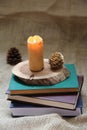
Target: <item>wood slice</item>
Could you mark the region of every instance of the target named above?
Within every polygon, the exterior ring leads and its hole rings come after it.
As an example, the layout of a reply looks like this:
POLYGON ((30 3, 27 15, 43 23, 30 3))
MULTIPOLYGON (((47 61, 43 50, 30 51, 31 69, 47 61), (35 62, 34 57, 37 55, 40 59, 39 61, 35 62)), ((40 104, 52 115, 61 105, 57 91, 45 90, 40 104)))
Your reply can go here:
POLYGON ((59 70, 53 71, 52 69, 51 71, 50 65, 48 61, 48 59, 44 59, 44 69, 38 72, 34 72, 30 71, 29 65, 29 61, 28 60, 26 61, 21 62, 14 66, 12 70, 12 73, 15 75, 27 84, 32 85, 50 85, 58 83, 64 80, 69 77, 70 73, 68 69, 64 67, 59 70))

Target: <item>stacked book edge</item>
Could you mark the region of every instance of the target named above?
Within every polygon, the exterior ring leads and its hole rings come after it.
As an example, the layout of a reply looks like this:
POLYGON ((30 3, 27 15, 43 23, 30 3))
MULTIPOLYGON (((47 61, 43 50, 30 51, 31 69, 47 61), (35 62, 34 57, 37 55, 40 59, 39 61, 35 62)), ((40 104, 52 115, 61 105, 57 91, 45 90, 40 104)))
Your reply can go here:
POLYGON ((15 116, 40 115, 53 113, 57 113, 61 115, 62 116, 76 116, 82 113, 82 100, 81 91, 83 83, 83 76, 77 76, 76 69, 74 65, 75 64, 68 64, 65 66, 69 69, 70 73, 70 77, 63 81, 54 85, 48 86, 42 86, 28 85, 22 82, 19 78, 12 74, 12 77, 10 81, 9 87, 6 93, 8 94, 8 100, 11 100, 10 109, 13 116, 15 116))
POLYGON ((76 109, 74 110, 67 109, 63 109, 55 107, 45 106, 41 105, 29 104, 21 102, 18 102, 12 101, 10 105, 10 109, 13 116, 36 116, 40 115, 53 113, 57 113, 62 116, 77 116, 81 114, 82 114, 82 97, 80 96, 77 103, 76 109))

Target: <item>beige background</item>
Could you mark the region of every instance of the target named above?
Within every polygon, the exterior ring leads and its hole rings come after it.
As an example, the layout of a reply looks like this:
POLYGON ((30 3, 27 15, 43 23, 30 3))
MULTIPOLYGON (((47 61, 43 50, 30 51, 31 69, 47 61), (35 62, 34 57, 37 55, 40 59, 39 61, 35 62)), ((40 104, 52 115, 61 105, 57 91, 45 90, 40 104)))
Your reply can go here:
POLYGON ((77 129, 86 130, 87 128, 87 66, 87 12, 87 1, 85 0, 60 0, 62 1, 56 0, 4 0, 0 0, 0 87, 0 130, 8 130, 10 129, 15 130, 13 129, 19 130, 21 129, 26 130, 55 130, 62 129, 79 130, 77 129), (82 91, 83 99, 83 114, 80 116, 73 118, 63 118, 58 115, 59 114, 54 114, 36 117, 28 117, 16 118, 12 118, 11 115, 9 108, 9 102, 6 100, 7 96, 5 93, 8 87, 10 78, 11 76, 11 72, 12 66, 8 65, 6 62, 6 58, 7 52, 10 47, 17 47, 20 51, 23 60, 26 60, 28 58, 27 54, 27 50, 26 43, 28 36, 33 35, 38 34, 43 37, 44 41, 44 56, 45 58, 49 58, 50 54, 53 52, 58 51, 62 52, 65 58, 65 63, 73 63, 76 65, 78 74, 83 74, 84 76, 84 83, 82 91))

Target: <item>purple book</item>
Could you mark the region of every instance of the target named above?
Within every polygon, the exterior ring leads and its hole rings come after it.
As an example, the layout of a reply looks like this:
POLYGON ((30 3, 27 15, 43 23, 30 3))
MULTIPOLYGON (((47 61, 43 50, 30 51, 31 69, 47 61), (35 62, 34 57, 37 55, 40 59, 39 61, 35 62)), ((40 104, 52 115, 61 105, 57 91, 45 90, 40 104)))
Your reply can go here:
POLYGON ((77 116, 81 114, 82 114, 82 108, 83 104, 82 103, 82 99, 81 94, 78 99, 77 105, 75 110, 63 109, 55 107, 45 106, 41 105, 29 104, 30 103, 17 102, 15 101, 11 102, 10 107, 10 111, 11 109, 12 116, 33 116, 37 115, 35 116, 41 115, 53 113, 57 113, 62 116, 77 116))
POLYGON ((15 101, 19 101, 31 103, 44 105, 56 107, 68 109, 72 109, 72 110, 76 108, 77 103, 80 92, 83 84, 83 76, 78 76, 78 79, 80 90, 79 92, 68 94, 70 93, 66 94, 61 94, 48 96, 44 95, 46 96, 31 96, 25 95, 27 96, 21 95, 8 95, 8 100, 15 101))

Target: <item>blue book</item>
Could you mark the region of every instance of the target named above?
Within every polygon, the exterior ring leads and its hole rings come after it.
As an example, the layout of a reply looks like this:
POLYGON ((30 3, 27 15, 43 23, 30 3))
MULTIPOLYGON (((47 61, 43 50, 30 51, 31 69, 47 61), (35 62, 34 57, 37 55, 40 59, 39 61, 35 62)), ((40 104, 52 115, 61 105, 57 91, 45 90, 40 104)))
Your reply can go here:
POLYGON ((77 104, 76 109, 72 110, 68 109, 65 109, 53 107, 48 106, 38 105, 26 103, 14 101, 11 102, 10 107, 11 112, 13 116, 35 116, 47 114, 53 113, 57 113, 62 116, 77 116, 81 114, 82 114, 82 109, 83 105, 82 101, 82 97, 80 94, 77 104))
POLYGON ((46 86, 40 85, 41 86, 37 85, 28 85, 23 82, 14 75, 13 74, 9 85, 8 91, 9 89, 10 93, 11 94, 38 94, 42 93, 40 94, 45 93, 45 94, 48 93, 46 94, 51 93, 66 92, 75 92, 79 91, 79 85, 77 77, 76 69, 74 64, 66 64, 65 66, 70 72, 70 76, 65 80, 63 80, 63 81, 53 85, 46 86))

